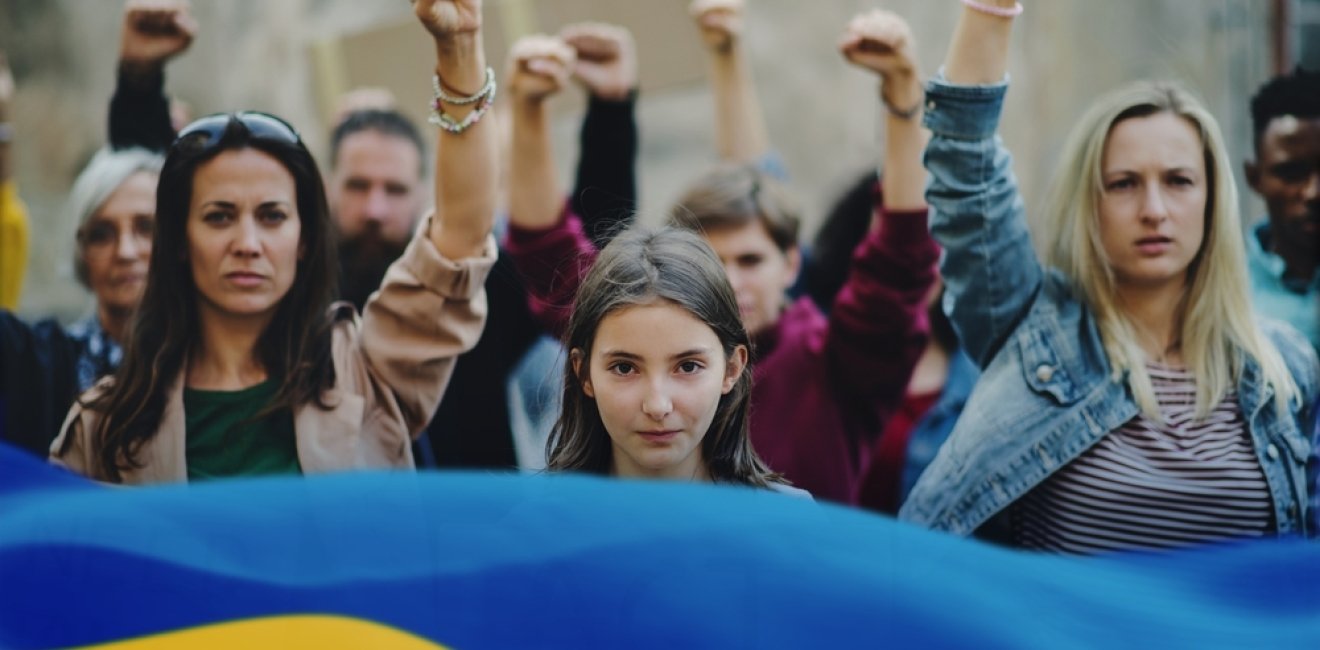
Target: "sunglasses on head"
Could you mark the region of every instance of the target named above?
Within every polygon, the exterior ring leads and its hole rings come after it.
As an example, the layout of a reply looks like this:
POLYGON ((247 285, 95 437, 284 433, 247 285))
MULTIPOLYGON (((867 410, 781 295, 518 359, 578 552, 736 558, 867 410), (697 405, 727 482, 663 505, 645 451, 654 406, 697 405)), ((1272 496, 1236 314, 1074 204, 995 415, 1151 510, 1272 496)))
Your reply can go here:
POLYGON ((214 114, 197 119, 183 128, 178 134, 172 146, 172 150, 187 150, 194 153, 205 151, 212 147, 222 138, 232 121, 236 120, 244 126, 252 137, 280 142, 292 145, 302 145, 301 140, 296 130, 282 119, 270 114, 254 111, 241 111, 243 112, 214 114))

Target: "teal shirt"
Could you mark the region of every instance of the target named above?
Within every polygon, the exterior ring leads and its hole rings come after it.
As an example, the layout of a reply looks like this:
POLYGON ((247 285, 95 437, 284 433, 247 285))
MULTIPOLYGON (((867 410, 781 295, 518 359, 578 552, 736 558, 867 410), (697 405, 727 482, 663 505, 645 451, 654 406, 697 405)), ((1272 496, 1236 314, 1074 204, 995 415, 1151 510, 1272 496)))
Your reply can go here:
POLYGON ((1254 309, 1261 314, 1290 324, 1306 336, 1316 350, 1320 350, 1320 270, 1306 283, 1283 280, 1285 261, 1268 249, 1270 233, 1267 221, 1255 228, 1247 238, 1248 263, 1254 309))
POLYGON ((269 403, 279 389, 279 381, 270 380, 236 391, 216 391, 185 388, 183 397, 186 426, 186 462, 189 481, 229 477, 282 474, 302 474, 297 454, 293 415, 289 409, 282 409, 258 419, 254 419, 269 403))

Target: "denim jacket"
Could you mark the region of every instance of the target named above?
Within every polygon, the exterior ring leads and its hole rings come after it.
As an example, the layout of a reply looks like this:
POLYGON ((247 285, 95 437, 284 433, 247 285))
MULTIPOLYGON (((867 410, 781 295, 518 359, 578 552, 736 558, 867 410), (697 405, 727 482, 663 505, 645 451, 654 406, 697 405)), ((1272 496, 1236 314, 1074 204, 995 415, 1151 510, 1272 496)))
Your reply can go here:
POLYGON ((923 416, 913 425, 906 452, 901 478, 901 498, 905 499, 951 433, 979 376, 980 370, 959 347, 951 353, 946 381, 938 398, 923 416))
MULTIPOLYGON (((1093 314, 1058 270, 1042 268, 1031 245, 1023 205, 1007 151, 995 133, 1007 83, 989 86, 955 86, 936 80, 930 83, 925 121, 933 136, 924 156, 931 178, 927 193, 933 235, 947 253, 941 268, 947 292, 944 305, 970 357, 985 369, 950 437, 910 494, 898 517, 931 528, 1007 541, 1007 512, 1013 502, 1140 412, 1123 376, 1114 378, 1093 314)), ((1273 500, 1279 534, 1304 534, 1307 498, 1306 467, 1310 446, 1307 427, 1320 373, 1311 345, 1292 328, 1265 321, 1261 329, 1280 351, 1305 399, 1289 406, 1289 417, 1280 417, 1273 403, 1273 390, 1263 384, 1258 365, 1248 359, 1237 385, 1239 401, 1273 500)))

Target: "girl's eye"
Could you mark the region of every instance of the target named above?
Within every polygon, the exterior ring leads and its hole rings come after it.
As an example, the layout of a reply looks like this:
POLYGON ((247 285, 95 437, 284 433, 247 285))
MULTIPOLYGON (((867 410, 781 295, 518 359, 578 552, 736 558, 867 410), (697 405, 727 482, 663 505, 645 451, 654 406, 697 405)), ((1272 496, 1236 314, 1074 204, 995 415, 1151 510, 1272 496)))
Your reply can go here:
POLYGON ((619 375, 626 375, 633 374, 635 371, 633 364, 626 362, 619 362, 609 366, 608 370, 613 373, 619 375))
POLYGON ((1109 191, 1118 191, 1135 187, 1135 182, 1130 178, 1123 178, 1111 182, 1105 187, 1109 191))
POLYGON ((1170 179, 1170 183, 1177 186, 1188 186, 1193 185, 1192 179, 1186 176, 1179 175, 1175 175, 1170 179))
POLYGON ((203 214, 202 218, 203 222, 211 224, 222 224, 228 221, 230 217, 229 213, 221 211, 211 211, 203 214))
POLYGON ((689 360, 681 362, 678 366, 678 370, 683 374, 693 374, 700 371, 704 367, 700 362, 689 360))

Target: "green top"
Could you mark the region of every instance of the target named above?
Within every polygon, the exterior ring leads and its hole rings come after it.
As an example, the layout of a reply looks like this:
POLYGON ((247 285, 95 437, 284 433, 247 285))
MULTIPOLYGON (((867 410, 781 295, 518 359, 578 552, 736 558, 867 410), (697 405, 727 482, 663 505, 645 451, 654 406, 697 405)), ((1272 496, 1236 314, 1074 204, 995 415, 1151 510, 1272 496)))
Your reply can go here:
POLYGON ((189 481, 196 481, 227 477, 281 474, 302 474, 297 454, 293 414, 287 408, 258 419, 253 419, 273 398, 280 385, 275 379, 267 381, 238 391, 216 391, 185 388, 183 398, 186 423, 186 461, 189 481))

